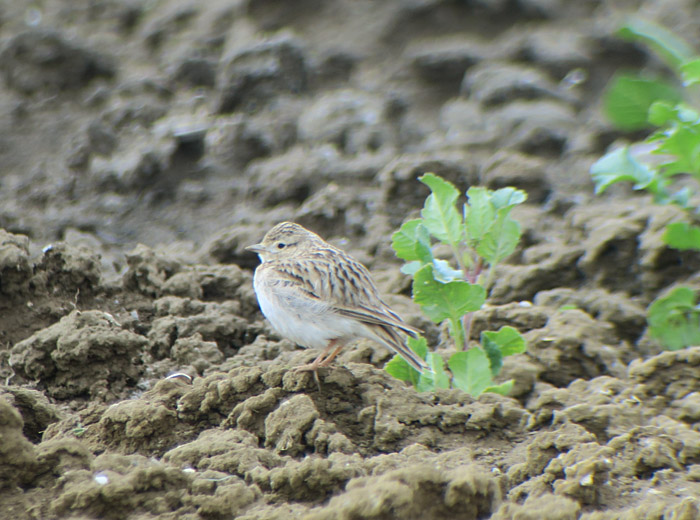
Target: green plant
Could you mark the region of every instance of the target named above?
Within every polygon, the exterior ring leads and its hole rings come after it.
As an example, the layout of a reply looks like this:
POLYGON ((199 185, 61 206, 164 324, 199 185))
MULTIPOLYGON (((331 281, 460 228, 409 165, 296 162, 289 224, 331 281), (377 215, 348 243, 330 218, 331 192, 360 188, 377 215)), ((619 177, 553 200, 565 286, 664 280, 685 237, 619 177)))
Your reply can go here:
POLYGON ((509 187, 494 191, 481 187, 472 187, 467 192, 467 201, 460 212, 456 204, 460 194, 454 185, 429 172, 418 179, 430 188, 431 193, 426 199, 420 218, 405 222, 392 238, 392 246, 397 256, 407 262, 401 271, 413 277, 413 297, 427 317, 435 323, 448 322, 450 334, 459 352, 452 355, 448 361, 451 377, 446 373, 443 360, 439 355, 429 352, 425 338, 409 339, 409 346, 433 368, 433 374, 420 374, 397 355, 387 365, 386 370, 396 378, 411 382, 421 391, 452 386, 476 395, 487 391, 506 394, 512 386, 512 380, 496 386, 492 380, 500 371, 503 357, 524 351, 526 347, 523 337, 513 327, 503 327, 497 332, 482 332, 480 344, 469 348, 472 313, 483 306, 491 283, 495 265, 513 253, 521 236, 520 225, 510 215, 512 208, 527 199, 524 191, 509 187), (435 246, 441 244, 455 264, 435 256, 435 246))
POLYGON ((656 299, 650 306, 648 310, 648 320, 651 336, 656 338, 670 350, 678 350, 690 345, 700 345, 700 305, 697 304, 695 292, 686 287, 677 287, 665 296, 656 299))
MULTIPOLYGON (((700 60, 690 46, 663 27, 635 18, 620 30, 620 36, 646 44, 659 55, 676 75, 676 82, 630 74, 616 76, 609 85, 604 101, 604 109, 609 119, 621 129, 634 130, 650 127, 657 127, 644 141, 612 150, 594 163, 590 170, 595 186, 595 194, 601 194, 611 185, 622 182, 632 182, 634 189, 649 192, 657 204, 675 204, 684 210, 684 217, 679 221, 668 224, 664 230, 663 241, 673 249, 700 251, 700 208, 691 202, 700 182, 700 115, 693 105, 698 106, 696 86, 700 81, 700 60), (686 185, 681 188, 681 179, 686 185)), ((700 327, 699 312, 695 303, 696 296, 691 289, 680 287, 653 302, 648 309, 647 319, 651 334, 667 348, 676 349, 700 343, 700 327)))

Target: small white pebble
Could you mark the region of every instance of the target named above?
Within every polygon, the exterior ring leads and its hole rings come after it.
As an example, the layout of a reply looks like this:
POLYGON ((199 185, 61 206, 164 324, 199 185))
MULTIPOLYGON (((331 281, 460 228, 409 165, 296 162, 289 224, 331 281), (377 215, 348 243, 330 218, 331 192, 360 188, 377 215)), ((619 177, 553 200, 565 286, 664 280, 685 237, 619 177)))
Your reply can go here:
POLYGON ((52 250, 54 246, 52 245, 54 244, 49 244, 42 249, 42 253, 46 253, 52 250))
POLYGON ((594 484, 593 476, 592 474, 588 474, 582 478, 579 482, 580 485, 585 487, 586 486, 590 486, 594 484))
POLYGON ((193 379, 191 376, 185 373, 174 373, 169 375, 164 379, 181 379, 186 382, 191 384, 193 379))
POLYGON ((94 480, 97 484, 101 485, 105 485, 109 483, 109 479, 107 475, 103 473, 98 473, 94 476, 94 480))
POLYGON ((518 301, 518 306, 528 308, 533 306, 533 303, 529 301, 520 301, 519 303, 518 301))

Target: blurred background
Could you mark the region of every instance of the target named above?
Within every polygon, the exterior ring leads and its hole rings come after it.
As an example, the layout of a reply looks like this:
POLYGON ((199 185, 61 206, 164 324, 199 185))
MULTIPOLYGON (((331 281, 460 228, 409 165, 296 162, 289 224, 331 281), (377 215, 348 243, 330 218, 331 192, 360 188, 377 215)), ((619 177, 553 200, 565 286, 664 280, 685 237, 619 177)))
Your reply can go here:
POLYGON ((698 30, 695 2, 638 1, 492 0, 477 1, 435 0, 371 1, 357 0, 157 1, 102 0, 50 2, 2 2, 0 10, 0 228, 30 236, 34 252, 59 239, 101 251, 105 274, 123 269, 122 254, 140 242, 193 261, 207 259, 253 266, 257 260, 241 250, 277 221, 293 218, 323 234, 366 241, 363 249, 382 253, 388 234, 421 205, 428 190, 414 179, 426 171, 435 171, 463 189, 478 182, 493 187, 513 185, 526 189, 533 204, 545 203, 560 212, 592 195, 588 167, 620 134, 601 116, 600 97, 606 82, 619 67, 658 69, 663 66, 641 47, 615 37, 615 31, 629 13, 641 14, 693 39, 698 30))

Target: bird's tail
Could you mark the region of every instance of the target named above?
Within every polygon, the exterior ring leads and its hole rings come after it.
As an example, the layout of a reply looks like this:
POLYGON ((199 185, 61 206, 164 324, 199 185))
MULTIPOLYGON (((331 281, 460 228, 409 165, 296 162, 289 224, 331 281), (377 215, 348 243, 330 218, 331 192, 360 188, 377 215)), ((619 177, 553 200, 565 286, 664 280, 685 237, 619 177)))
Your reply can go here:
POLYGON ((428 364, 405 343, 403 337, 394 328, 383 325, 377 325, 373 331, 379 341, 387 347, 402 357, 408 364, 421 373, 431 373, 432 371, 428 364))

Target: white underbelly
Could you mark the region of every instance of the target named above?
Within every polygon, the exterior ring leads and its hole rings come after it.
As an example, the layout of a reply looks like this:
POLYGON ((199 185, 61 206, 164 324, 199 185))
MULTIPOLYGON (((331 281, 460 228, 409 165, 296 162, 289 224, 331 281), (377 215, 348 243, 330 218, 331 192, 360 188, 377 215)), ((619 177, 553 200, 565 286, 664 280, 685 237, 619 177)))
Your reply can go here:
POLYGON ((255 279, 255 287, 258 300, 262 312, 279 335, 304 347, 317 348, 325 348, 330 340, 341 338, 344 342, 363 336, 363 326, 356 321, 338 315, 331 310, 327 304, 309 299, 291 290, 277 288, 274 292, 255 279))

